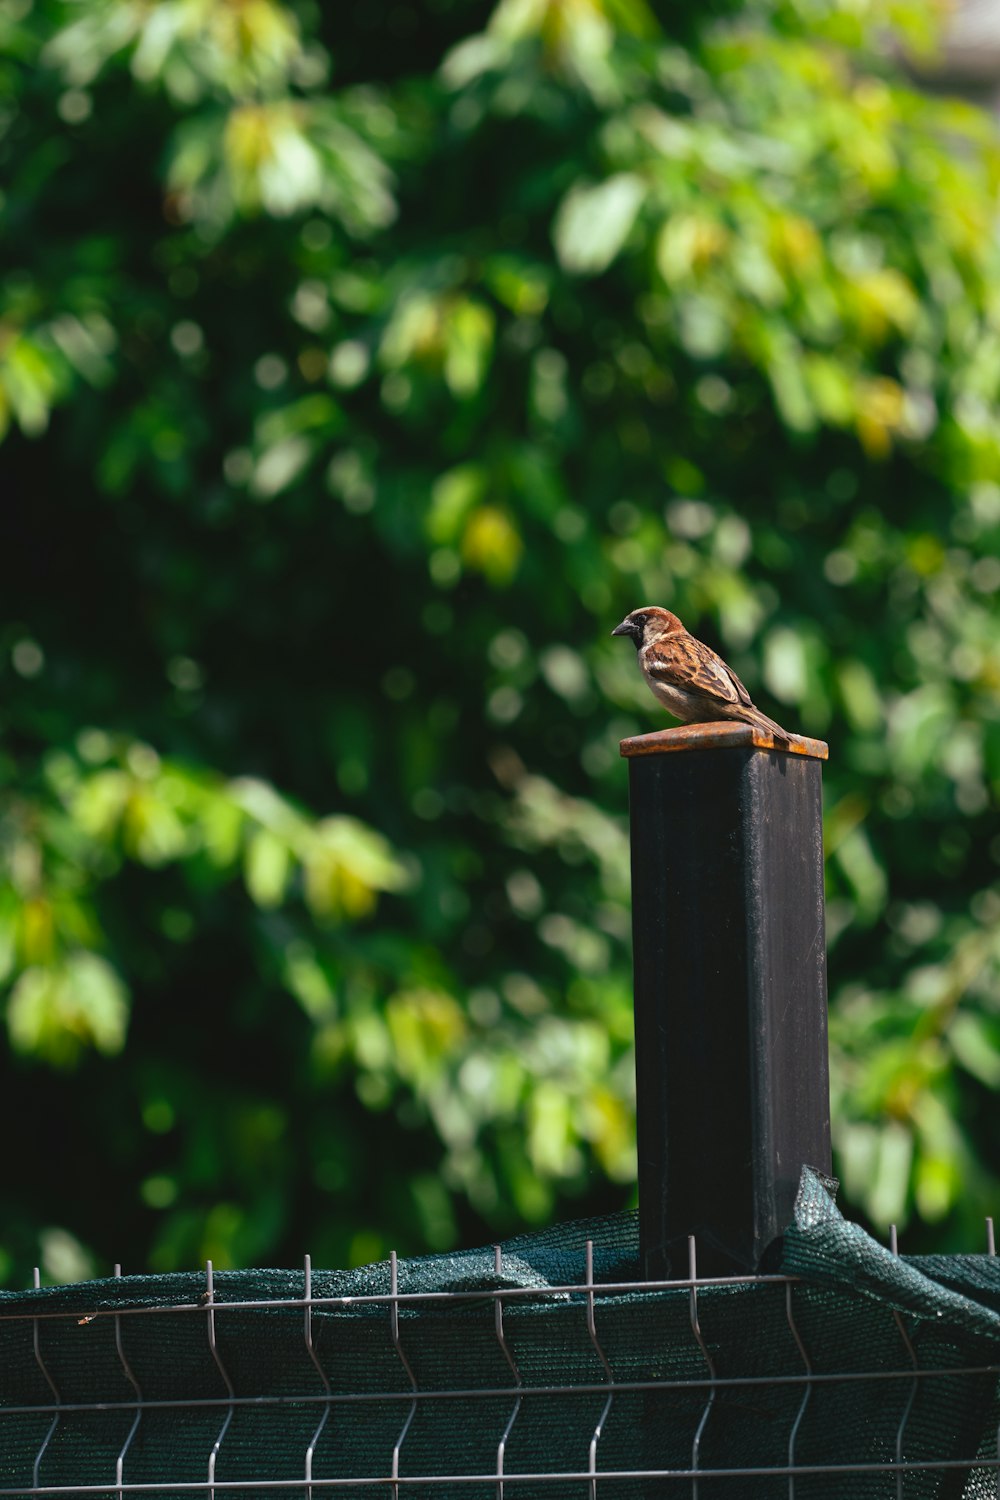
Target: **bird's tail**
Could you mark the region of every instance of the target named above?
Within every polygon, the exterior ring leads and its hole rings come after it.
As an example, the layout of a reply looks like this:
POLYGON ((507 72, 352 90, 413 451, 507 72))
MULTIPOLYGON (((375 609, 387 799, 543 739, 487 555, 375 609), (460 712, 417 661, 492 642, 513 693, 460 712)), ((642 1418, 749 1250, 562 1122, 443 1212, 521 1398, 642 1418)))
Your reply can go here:
POLYGON ((770 734, 775 738, 788 743, 791 737, 787 731, 755 707, 751 706, 745 709, 741 717, 763 731, 770 734))

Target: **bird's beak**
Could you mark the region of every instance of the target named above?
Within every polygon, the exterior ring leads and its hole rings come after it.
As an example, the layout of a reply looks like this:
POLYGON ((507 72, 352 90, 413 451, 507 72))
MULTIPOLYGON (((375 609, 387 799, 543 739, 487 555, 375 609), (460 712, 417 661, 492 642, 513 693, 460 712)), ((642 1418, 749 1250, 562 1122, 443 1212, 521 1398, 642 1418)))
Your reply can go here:
POLYGON ((626 617, 619 625, 615 627, 611 633, 612 636, 630 636, 634 634, 635 627, 633 623, 626 617))

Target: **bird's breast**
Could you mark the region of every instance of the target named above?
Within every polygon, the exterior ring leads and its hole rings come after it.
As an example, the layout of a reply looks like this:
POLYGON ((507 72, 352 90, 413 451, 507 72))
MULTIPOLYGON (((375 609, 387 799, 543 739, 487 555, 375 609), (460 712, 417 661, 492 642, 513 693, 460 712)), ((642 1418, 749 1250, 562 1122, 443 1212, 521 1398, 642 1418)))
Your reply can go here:
POLYGON ((683 689, 666 683, 654 677, 644 670, 646 681, 654 695, 671 713, 685 722, 691 722, 704 715, 702 702, 683 689))

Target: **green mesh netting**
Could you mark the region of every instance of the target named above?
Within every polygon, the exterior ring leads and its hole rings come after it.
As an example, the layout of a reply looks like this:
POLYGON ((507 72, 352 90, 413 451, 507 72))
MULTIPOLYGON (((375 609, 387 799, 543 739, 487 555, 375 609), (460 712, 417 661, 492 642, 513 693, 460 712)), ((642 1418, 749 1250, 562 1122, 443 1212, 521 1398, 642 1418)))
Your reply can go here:
MULTIPOLYGON (((501 1343, 494 1297, 476 1295, 400 1304, 396 1344, 387 1303, 360 1301, 313 1308, 313 1359, 306 1344, 304 1307, 254 1308, 237 1304, 303 1297, 303 1271, 230 1272, 215 1277, 217 1361, 209 1345, 204 1274, 127 1278, 0 1295, 0 1492, 126 1495, 155 1484, 163 1495, 206 1494, 212 1452, 218 1495, 306 1496, 306 1455, 311 1446, 314 1492, 387 1497, 395 1447, 402 1492, 436 1497, 495 1497, 498 1445, 506 1432, 504 1460, 505 1481, 505 1500, 613 1497, 947 1497, 996 1495, 1000 1321, 1000 1261, 984 1256, 896 1258, 839 1215, 824 1179, 806 1172, 781 1269, 802 1278, 699 1287, 696 1332, 688 1289, 596 1293, 591 1332, 586 1292, 548 1291, 585 1282, 585 1241, 591 1239, 597 1288, 637 1276, 637 1227, 629 1215, 579 1223, 505 1243, 498 1278, 492 1249, 399 1262, 399 1293, 475 1293, 503 1287, 501 1343), (594 1493, 586 1477, 592 1446, 598 1473, 594 1493), (891 1472, 898 1445, 907 1469, 891 1472), (332 1479, 357 1481, 334 1489, 318 1487, 332 1479)), ((390 1268, 384 1263, 351 1272, 313 1272, 312 1297, 364 1298, 389 1292, 390 1268)))

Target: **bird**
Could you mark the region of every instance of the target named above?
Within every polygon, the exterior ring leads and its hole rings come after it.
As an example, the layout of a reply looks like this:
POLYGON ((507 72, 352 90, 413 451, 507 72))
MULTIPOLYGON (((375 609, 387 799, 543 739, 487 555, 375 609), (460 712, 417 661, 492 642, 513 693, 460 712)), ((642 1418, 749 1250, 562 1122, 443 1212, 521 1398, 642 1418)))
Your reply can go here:
POLYGON ((790 737, 784 729, 757 709, 740 678, 715 651, 689 633, 677 616, 667 609, 657 606, 644 606, 630 612, 610 634, 614 636, 627 636, 633 640, 644 677, 655 697, 674 715, 685 723, 725 720, 744 722, 787 742, 790 737))

